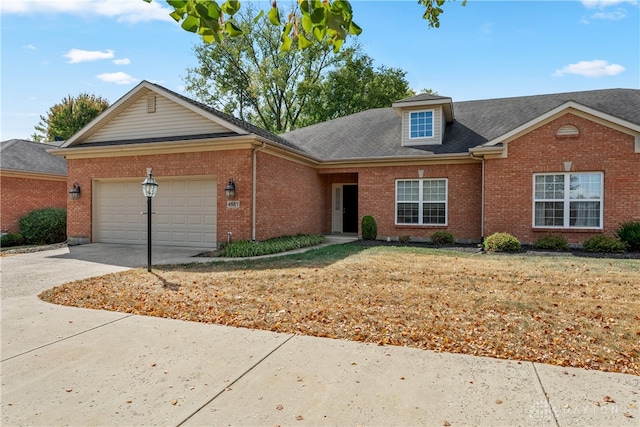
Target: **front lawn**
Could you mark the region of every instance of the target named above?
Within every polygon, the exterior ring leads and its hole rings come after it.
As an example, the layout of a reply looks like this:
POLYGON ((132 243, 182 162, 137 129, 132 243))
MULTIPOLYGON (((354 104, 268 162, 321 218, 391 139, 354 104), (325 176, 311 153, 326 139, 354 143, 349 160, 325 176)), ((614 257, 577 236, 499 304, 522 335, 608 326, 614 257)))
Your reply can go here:
POLYGON ((586 258, 566 256, 482 255, 434 249, 391 247, 369 247, 347 244, 313 250, 306 253, 262 260, 169 266, 155 269, 153 273, 138 269, 70 283, 41 293, 42 300, 59 304, 275 331, 391 345, 409 346, 432 350, 537 362, 640 375, 640 260, 586 258))

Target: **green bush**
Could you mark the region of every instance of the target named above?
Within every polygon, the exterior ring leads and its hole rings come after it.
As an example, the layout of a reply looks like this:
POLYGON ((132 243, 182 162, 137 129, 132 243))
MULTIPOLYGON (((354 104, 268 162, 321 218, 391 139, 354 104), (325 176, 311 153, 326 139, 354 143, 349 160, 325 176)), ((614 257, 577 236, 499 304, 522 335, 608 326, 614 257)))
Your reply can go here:
POLYGON ((263 241, 257 242, 245 240, 231 242, 225 245, 220 251, 220 256, 225 257, 251 257, 279 253, 306 247, 317 245, 324 242, 324 237, 320 235, 306 235, 300 234, 293 236, 284 236, 270 239, 263 241))
POLYGON ((484 247, 487 252, 515 252, 521 250, 521 244, 517 238, 508 233, 502 233, 498 232, 491 235, 487 237, 484 241, 484 247))
POLYGON ((400 236, 399 237, 399 242, 405 244, 409 243, 411 239, 409 235, 402 235, 400 236))
POLYGON ((455 239, 452 233, 447 231, 437 231, 432 234, 430 239, 433 244, 442 245, 450 245, 454 244, 455 239))
POLYGON ((627 247, 629 251, 640 251, 640 221, 631 221, 621 225, 618 229, 616 235, 622 242, 626 243, 627 247))
POLYGON ((550 250, 557 251, 566 251, 570 248, 567 240, 564 236, 555 234, 548 234, 542 237, 537 241, 535 242, 534 247, 538 249, 550 250))
POLYGON ((23 245, 24 241, 23 236, 19 233, 9 233, 3 234, 0 238, 0 247, 9 247, 23 245))
POLYGON ((377 225, 376 221, 373 216, 367 215, 363 217, 361 223, 362 235, 363 240, 375 240, 377 236, 377 225))
POLYGON ((602 235, 598 235, 590 238, 583 242, 582 246, 585 251, 592 252, 596 252, 619 253, 626 252, 626 244, 622 241, 617 238, 612 236, 602 235))
POLYGON ((33 211, 19 220, 19 228, 26 244, 34 245, 58 243, 66 241, 66 224, 67 214, 65 209, 57 208, 47 208, 33 211))

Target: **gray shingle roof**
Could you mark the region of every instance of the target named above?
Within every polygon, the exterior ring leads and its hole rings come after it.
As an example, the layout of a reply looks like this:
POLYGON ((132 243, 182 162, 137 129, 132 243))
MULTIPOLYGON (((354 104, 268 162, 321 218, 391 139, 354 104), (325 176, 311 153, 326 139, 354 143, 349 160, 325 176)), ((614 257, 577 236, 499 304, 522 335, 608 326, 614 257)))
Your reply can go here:
POLYGON ((66 176, 67 172, 67 164, 66 159, 51 154, 46 151, 49 149, 55 148, 61 143, 51 144, 39 143, 26 140, 16 139, 12 139, 0 142, 0 169, 27 172, 51 174, 66 176))
MULTIPOLYGON (((454 122, 447 125, 442 145, 432 145, 417 147, 404 147, 400 146, 401 126, 401 117, 391 108, 373 109, 282 134, 282 137, 303 148, 312 155, 324 160, 351 159, 374 157, 404 157, 430 153, 439 154, 467 153, 469 149, 483 144, 499 137, 523 125, 568 102, 572 101, 618 118, 640 125, 640 90, 632 89, 605 89, 601 90, 460 102, 453 102, 454 122)), ((416 101, 420 95, 403 101, 416 101)))

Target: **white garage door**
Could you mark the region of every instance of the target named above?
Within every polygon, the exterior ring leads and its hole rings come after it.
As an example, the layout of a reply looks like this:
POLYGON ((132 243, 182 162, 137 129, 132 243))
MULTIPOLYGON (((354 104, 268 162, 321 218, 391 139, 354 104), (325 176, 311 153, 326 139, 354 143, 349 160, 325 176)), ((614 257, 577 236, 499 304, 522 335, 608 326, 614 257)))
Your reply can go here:
MULTIPOLYGON (((168 179, 156 178, 159 185, 158 192, 152 201, 152 210, 157 213, 152 215, 152 240, 154 245, 187 246, 206 248, 216 248, 216 178, 178 179, 168 179)), ((113 243, 147 244, 147 199, 143 196, 141 183, 143 179, 132 181, 96 181, 94 185, 94 234, 96 242, 113 243)))

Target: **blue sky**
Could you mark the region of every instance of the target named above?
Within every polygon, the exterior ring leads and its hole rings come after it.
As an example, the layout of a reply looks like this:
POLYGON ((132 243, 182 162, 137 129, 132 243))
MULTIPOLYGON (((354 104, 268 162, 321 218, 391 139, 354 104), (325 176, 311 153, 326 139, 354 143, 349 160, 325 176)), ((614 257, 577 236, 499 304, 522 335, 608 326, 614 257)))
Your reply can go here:
MULTIPOLYGON (((464 8, 459 0, 445 4, 440 29, 430 29, 421 16, 424 9, 413 0, 352 0, 354 19, 364 30, 358 40, 376 65, 404 69, 413 90, 431 89, 458 101, 608 88, 640 88, 640 3, 636 0, 503 1, 469 0, 464 8)), ((114 102, 144 79, 183 93, 183 79, 187 68, 197 65, 191 49, 199 37, 182 30, 168 15, 169 8, 164 1, 154 0, 150 5, 140 0, 2 0, 0 7, 1 47, 0 139, 29 138, 42 115, 66 96, 89 92, 114 102)), ((272 1, 253 1, 259 7, 268 7, 272 1)), ((280 0, 278 5, 287 6, 290 1, 280 0)))

